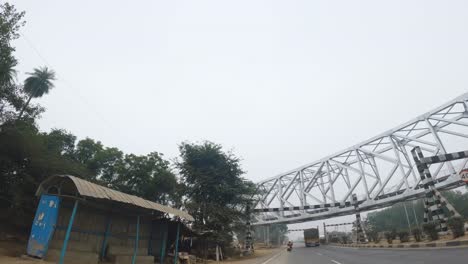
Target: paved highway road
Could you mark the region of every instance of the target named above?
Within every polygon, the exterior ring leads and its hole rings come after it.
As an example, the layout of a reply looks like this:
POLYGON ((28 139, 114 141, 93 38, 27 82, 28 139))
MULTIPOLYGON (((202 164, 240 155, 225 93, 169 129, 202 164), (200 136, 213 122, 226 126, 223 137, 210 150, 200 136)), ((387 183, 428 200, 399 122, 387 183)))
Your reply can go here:
POLYGON ((425 249, 414 249, 409 250, 405 249, 364 249, 342 248, 327 246, 321 246, 317 248, 306 248, 304 247, 294 248, 292 252, 283 251, 279 254, 263 262, 262 264, 459 264, 464 264, 468 263, 468 248, 425 249))

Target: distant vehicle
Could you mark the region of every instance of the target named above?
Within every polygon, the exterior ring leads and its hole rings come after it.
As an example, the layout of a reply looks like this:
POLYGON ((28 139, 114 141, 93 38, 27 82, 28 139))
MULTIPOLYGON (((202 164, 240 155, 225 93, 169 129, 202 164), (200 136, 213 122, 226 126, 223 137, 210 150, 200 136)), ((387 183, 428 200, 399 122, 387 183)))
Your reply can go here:
POLYGON ((287 243, 287 251, 290 252, 292 251, 293 243, 294 242, 290 241, 287 243))
POLYGON ((304 232, 304 238, 305 246, 308 247, 315 247, 320 246, 320 241, 319 232, 318 228, 311 228, 309 229, 305 229, 304 232))

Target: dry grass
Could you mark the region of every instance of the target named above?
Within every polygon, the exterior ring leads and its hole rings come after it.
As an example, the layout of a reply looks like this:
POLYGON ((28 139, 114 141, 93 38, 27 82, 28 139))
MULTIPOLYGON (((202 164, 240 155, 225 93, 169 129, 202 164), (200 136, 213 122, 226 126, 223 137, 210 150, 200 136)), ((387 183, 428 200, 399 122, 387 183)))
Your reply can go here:
MULTIPOLYGON (((53 264, 53 262, 48 262, 36 259, 25 257, 20 257, 25 254, 26 248, 26 241, 14 241, 16 240, 2 241, 0 239, 0 264, 53 264)), ((258 262, 258 259, 266 257, 273 254, 281 249, 278 248, 259 248, 251 255, 242 257, 238 257, 221 262, 221 263, 226 264, 254 264, 258 262)), ((216 263, 216 261, 207 261, 211 264, 216 263)))

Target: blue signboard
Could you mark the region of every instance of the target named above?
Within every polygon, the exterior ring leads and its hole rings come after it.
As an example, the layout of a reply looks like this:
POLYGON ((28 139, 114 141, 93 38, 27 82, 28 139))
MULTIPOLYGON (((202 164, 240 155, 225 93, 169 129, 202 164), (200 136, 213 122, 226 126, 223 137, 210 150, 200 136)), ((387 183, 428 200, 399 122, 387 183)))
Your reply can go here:
POLYGON ((51 239, 56 225, 58 214, 60 199, 58 196, 48 195, 42 195, 39 203, 33 223, 27 249, 27 254, 34 257, 44 258, 47 252, 50 239, 51 239))

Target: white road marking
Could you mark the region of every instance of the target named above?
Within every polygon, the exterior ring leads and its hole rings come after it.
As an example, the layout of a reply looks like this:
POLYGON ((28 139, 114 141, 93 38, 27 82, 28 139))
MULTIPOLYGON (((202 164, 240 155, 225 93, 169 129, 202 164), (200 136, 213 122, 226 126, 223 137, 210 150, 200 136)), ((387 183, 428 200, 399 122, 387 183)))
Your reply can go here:
POLYGON ((280 252, 278 253, 265 261, 266 262, 260 263, 262 264, 266 264, 270 262, 270 261, 274 259, 280 255, 281 255, 282 252, 280 252))
POLYGON ((316 254, 322 256, 324 255, 322 254, 317 252, 316 254))
POLYGON ((342 264, 339 262, 334 260, 330 260, 336 264, 342 264))

